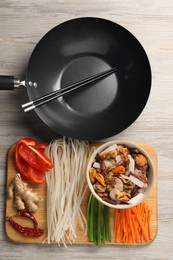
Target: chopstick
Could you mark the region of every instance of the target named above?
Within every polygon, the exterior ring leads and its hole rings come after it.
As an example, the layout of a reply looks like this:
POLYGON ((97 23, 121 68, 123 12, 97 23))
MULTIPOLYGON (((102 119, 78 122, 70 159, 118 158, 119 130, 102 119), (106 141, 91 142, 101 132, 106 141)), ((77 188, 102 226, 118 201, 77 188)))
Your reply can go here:
POLYGON ((81 87, 89 84, 93 82, 108 76, 118 70, 116 68, 112 68, 112 69, 107 70, 94 75, 79 81, 66 87, 62 89, 59 89, 35 99, 22 105, 22 108, 24 108, 24 112, 27 112, 32 110, 36 108, 62 96, 81 87))

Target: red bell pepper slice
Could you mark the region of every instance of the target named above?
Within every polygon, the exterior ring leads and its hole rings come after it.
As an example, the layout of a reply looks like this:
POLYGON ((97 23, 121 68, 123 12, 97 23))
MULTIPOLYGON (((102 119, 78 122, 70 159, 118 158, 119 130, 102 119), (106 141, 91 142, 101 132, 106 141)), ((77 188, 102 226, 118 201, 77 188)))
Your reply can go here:
POLYGON ((39 171, 36 169, 30 166, 28 166, 28 170, 27 173, 28 171, 28 176, 31 181, 37 184, 42 184, 45 180, 45 173, 41 171, 39 171))
POLYGON ((24 160, 20 157, 19 157, 17 162, 16 160, 16 167, 18 171, 21 175, 21 177, 22 177, 28 180, 28 179, 34 182, 34 183, 41 184, 45 181, 45 177, 44 172, 39 171, 36 169, 32 167, 24 160))
POLYGON ((29 177, 28 170, 28 163, 26 163, 26 161, 22 158, 20 157, 18 152, 16 151, 15 155, 16 161, 16 166, 17 170, 21 175, 22 177, 27 178, 29 177))
POLYGON ((30 138, 25 138, 21 140, 20 140, 16 143, 15 156, 16 166, 17 170, 21 175, 24 178, 28 180, 28 179, 34 182, 35 183, 40 184, 44 182, 45 180, 44 172, 42 171, 40 171, 30 166, 19 154, 19 147, 22 143, 23 144, 30 146, 34 146, 36 142, 35 141, 34 139, 30 138))
POLYGON ((46 147, 48 146, 48 144, 44 142, 38 142, 40 143, 36 143, 35 147, 34 145, 35 148, 44 152, 46 147))
POLYGON ((24 159, 30 166, 40 171, 49 171, 53 166, 51 162, 46 156, 43 152, 37 149, 33 146, 29 146, 24 143, 21 143, 18 148, 18 150, 20 157, 24 159))
POLYGON ((24 143, 29 146, 35 146, 36 145, 36 141, 34 139, 30 138, 26 138, 19 140, 16 144, 16 150, 18 150, 18 146, 22 143, 24 143))
POLYGON ((34 139, 30 138, 26 138, 19 140, 16 144, 15 151, 15 155, 16 167, 19 172, 22 176, 26 178, 28 177, 28 173, 27 172, 28 166, 26 162, 19 156, 18 150, 19 146, 22 143, 26 143, 24 144, 34 146, 36 142, 35 141, 34 139))

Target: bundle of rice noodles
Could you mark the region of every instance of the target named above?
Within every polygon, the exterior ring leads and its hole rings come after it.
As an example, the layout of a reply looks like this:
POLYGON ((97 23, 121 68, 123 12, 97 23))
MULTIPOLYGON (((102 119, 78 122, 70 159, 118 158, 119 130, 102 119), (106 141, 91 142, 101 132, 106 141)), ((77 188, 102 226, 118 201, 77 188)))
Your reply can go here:
POLYGON ((86 182, 86 176, 85 178, 87 163, 89 158, 95 147, 90 148, 88 142, 84 141, 75 140, 68 138, 63 137, 63 138, 52 141, 48 146, 45 152, 48 157, 53 163, 54 167, 50 171, 46 173, 47 193, 47 229, 48 227, 47 243, 56 242, 60 247, 60 244, 64 244, 66 247, 68 243, 72 244, 75 238, 77 237, 76 232, 76 226, 78 222, 86 235, 86 219, 84 215, 81 210, 80 206, 86 192, 87 187, 86 182))

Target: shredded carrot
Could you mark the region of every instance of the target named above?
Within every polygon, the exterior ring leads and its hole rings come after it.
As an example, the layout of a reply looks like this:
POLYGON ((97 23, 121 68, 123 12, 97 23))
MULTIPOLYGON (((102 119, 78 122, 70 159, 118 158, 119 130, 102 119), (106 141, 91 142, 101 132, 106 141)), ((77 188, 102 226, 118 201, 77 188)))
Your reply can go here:
POLYGON ((146 242, 152 239, 151 224, 151 210, 145 202, 143 202, 138 205, 132 208, 128 209, 115 209, 114 223, 115 233, 115 242, 120 243, 130 244, 141 243, 146 242))
POLYGON ((151 227, 151 211, 149 208, 148 215, 148 229, 149 239, 152 240, 152 236, 151 227))
POLYGON ((138 231, 138 228, 135 221, 134 217, 132 217, 133 228, 134 230, 135 235, 135 239, 134 243, 140 243, 141 239, 140 240, 140 235, 138 231))
POLYGON ((141 229, 141 234, 143 234, 143 238, 147 241, 148 241, 148 234, 146 232, 144 224, 140 218, 141 217, 137 215, 136 217, 136 221, 137 220, 139 225, 141 229))
POLYGON ((129 211, 126 210, 126 214, 127 220, 129 223, 129 227, 130 233, 129 231, 131 239, 132 240, 131 243, 135 243, 135 228, 133 228, 133 225, 131 215, 131 209, 127 210, 129 211))

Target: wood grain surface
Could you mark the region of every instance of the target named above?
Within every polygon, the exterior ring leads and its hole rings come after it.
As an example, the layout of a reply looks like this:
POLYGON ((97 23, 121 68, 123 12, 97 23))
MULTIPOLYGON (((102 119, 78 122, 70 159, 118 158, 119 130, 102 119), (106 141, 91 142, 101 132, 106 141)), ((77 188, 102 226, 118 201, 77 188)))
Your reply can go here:
MULTIPOLYGON (((30 237, 25 237, 19 233, 11 226, 9 222, 6 222, 6 233, 9 239, 14 242, 23 243, 42 243, 46 243, 47 231, 46 205, 47 201, 46 200, 46 183, 40 185, 29 185, 28 187, 38 194, 38 195, 41 200, 39 207, 37 211, 34 215, 38 221, 40 228, 44 229, 44 234, 41 236, 36 238, 30 237)), ((153 148, 149 145, 145 144, 141 144, 141 146, 150 156, 153 164, 154 170, 154 179, 153 186, 151 191, 145 200, 150 209, 152 209, 151 222, 152 238, 151 242, 154 240, 157 234, 158 222, 158 214, 157 191, 157 156, 153 148)), ((8 155, 7 178, 7 190, 14 177, 17 172, 15 165, 15 158, 14 154, 15 146, 14 144, 9 150, 8 155)), ((89 238, 77 223, 76 233, 77 237, 75 239, 73 244, 84 244, 82 245, 90 244, 94 244, 88 240, 89 238)), ((16 210, 15 210, 12 204, 14 200, 6 198, 6 217, 14 216, 15 220, 17 218, 16 210)), ((110 211, 110 219, 111 233, 112 241, 110 242, 108 241, 104 244, 109 244, 116 245, 115 241, 114 222, 114 211, 112 208, 110 211)), ((87 203, 90 192, 88 189, 84 198, 81 205, 81 210, 86 218, 87 212, 87 203)), ((24 226, 28 226, 28 220, 19 218, 18 221, 24 226)), ((143 241, 142 246, 148 242, 143 241)), ((97 146, 99 145, 95 144, 97 146)))
POLYGON ((25 88, 13 91, 1 91, 0 96, 0 250, 0 260, 8 260, 53 259, 110 259, 132 259, 173 260, 173 234, 172 230, 173 226, 173 109, 173 31, 173 0, 71 0, 0 0, 0 74, 11 75, 24 78, 27 63, 33 49, 42 36, 49 30, 60 23, 73 18, 93 16, 109 19, 122 25, 135 35, 144 47, 150 60, 152 72, 152 90, 147 105, 137 120, 127 129, 121 133, 107 140, 119 139, 152 144, 158 156, 158 233, 156 239, 148 245, 140 247, 115 246, 109 245, 102 247, 96 247, 89 245, 71 245, 67 249, 53 245, 25 244, 14 243, 9 241, 5 232, 5 197, 8 149, 14 143, 21 138, 29 136, 38 140, 49 141, 59 136, 49 129, 37 116, 34 111, 24 114, 20 105, 28 101, 25 88))

